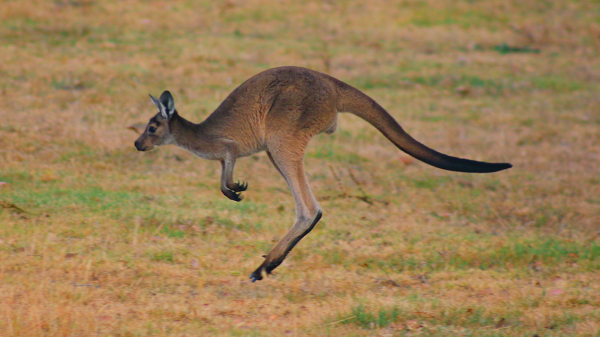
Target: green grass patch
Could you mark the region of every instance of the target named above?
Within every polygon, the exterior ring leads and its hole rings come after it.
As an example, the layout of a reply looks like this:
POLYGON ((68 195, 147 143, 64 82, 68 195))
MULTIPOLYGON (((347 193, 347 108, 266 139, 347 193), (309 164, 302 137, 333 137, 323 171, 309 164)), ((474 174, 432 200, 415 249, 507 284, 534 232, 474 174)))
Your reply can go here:
POLYGON ((160 232, 160 234, 164 235, 171 238, 182 238, 186 236, 186 231, 170 226, 164 226, 160 232))
MULTIPOLYGON (((408 295, 407 299, 412 304, 402 309, 398 306, 368 307, 362 304, 352 308, 350 312, 338 315, 334 322, 339 322, 348 325, 355 325, 361 328, 370 330, 384 328, 394 323, 403 324, 405 333, 411 330, 418 330, 424 333, 428 332, 434 335, 445 335, 439 331, 428 331, 428 327, 435 326, 439 327, 468 328, 466 329, 493 327, 497 328, 509 324, 514 327, 521 325, 522 312, 518 310, 509 310, 500 314, 491 311, 482 306, 461 306, 444 308, 437 298, 421 298, 413 292, 414 297, 412 301, 408 295), (433 315, 418 309, 424 305, 435 310, 439 314, 433 315)), ((555 324, 559 324, 557 319, 555 324)), ((573 324, 574 322, 564 324, 573 324)), ((559 318, 564 321, 563 317, 559 318)))
POLYGON ((170 251, 161 251, 151 254, 150 257, 151 261, 160 262, 166 262, 173 263, 174 261, 173 253, 170 251))
POLYGON ((527 46, 523 47, 511 46, 505 43, 502 44, 494 46, 494 50, 501 54, 518 53, 540 53, 540 49, 532 48, 527 46))
POLYGON ((508 17, 504 15, 498 15, 499 13, 492 14, 482 10, 472 9, 463 10, 456 7, 442 7, 432 11, 430 7, 426 2, 415 2, 418 4, 413 11, 413 16, 410 22, 417 27, 431 28, 437 26, 457 26, 461 28, 466 29, 473 27, 496 27, 508 21, 508 17))
POLYGON ((444 185, 447 182, 451 180, 451 178, 445 177, 438 177, 431 176, 420 179, 409 179, 409 180, 413 185, 414 187, 424 189, 428 189, 433 190, 444 185))
POLYGON ((326 144, 320 146, 318 145, 311 148, 306 154, 307 157, 318 159, 324 159, 341 163, 353 164, 354 165, 366 162, 368 162, 368 159, 357 154, 353 152, 349 152, 345 150, 340 147, 336 147, 330 144, 326 144))
POLYGON ((503 78, 487 78, 475 75, 457 74, 422 75, 404 76, 392 76, 385 74, 376 74, 353 79, 349 82, 362 90, 389 89, 414 88, 418 86, 422 86, 436 88, 443 88, 455 91, 466 88, 479 89, 481 93, 488 95, 495 96, 506 93, 529 92, 533 90, 549 90, 559 92, 569 92, 579 90, 586 88, 586 84, 580 81, 566 78, 556 75, 545 75, 528 78, 517 78, 508 76, 503 78))
POLYGON ((59 183, 55 182, 49 186, 36 189, 24 189, 7 193, 5 199, 24 207, 29 211, 33 213, 47 212, 51 214, 55 212, 70 212, 69 209, 76 209, 102 213, 113 216, 119 216, 123 214, 122 212, 137 212, 148 210, 151 206, 146 203, 137 203, 141 195, 135 192, 106 190, 99 186, 91 186, 79 189, 70 189, 58 187, 59 183))
POLYGON ((584 270, 594 271, 600 269, 600 243, 596 242, 586 243, 571 241, 562 241, 555 239, 522 239, 511 237, 507 243, 500 245, 491 241, 483 235, 474 235, 469 239, 469 235, 463 234, 457 241, 447 236, 439 237, 440 241, 429 239, 426 245, 419 242, 410 244, 411 250, 415 250, 419 253, 407 254, 393 253, 389 255, 376 257, 341 253, 334 250, 326 250, 322 254, 328 263, 346 266, 358 265, 364 268, 396 272, 412 271, 417 272, 432 272, 444 270, 461 270, 476 269, 485 270, 495 268, 506 269, 515 268, 530 268, 538 266, 545 268, 575 264, 584 270))
POLYGON ((442 87, 454 89, 460 86, 469 86, 475 88, 482 88, 486 90, 485 92, 491 94, 500 92, 511 89, 511 85, 507 80, 488 78, 472 75, 427 75, 401 76, 393 77, 389 75, 383 75, 377 74, 377 75, 355 79, 351 81, 354 85, 363 90, 384 89, 395 89, 405 87, 413 87, 417 85, 431 87, 442 87))
POLYGON ((236 210, 234 211, 250 214, 263 214, 267 207, 266 203, 259 202, 255 202, 244 200, 244 202, 238 202, 240 203, 233 202, 224 197, 220 197, 220 198, 210 201, 206 207, 217 210, 236 210))
POLYGON ((556 75, 549 75, 545 76, 534 77, 532 80, 532 85, 536 88, 546 90, 550 90, 560 92, 568 92, 585 89, 586 85, 584 83, 560 76, 556 75))
POLYGON ((385 327, 399 319, 400 315, 400 309, 396 307, 389 308, 382 308, 371 310, 360 304, 352 309, 348 319, 341 321, 345 324, 354 324, 366 329, 376 329, 385 327))

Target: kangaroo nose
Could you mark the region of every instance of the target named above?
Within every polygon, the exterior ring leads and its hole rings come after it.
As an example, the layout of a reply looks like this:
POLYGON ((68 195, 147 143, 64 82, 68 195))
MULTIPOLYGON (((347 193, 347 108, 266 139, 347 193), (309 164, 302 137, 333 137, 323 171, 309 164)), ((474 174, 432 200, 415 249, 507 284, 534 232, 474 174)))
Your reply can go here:
POLYGON ((141 151, 139 142, 136 140, 134 143, 135 146, 138 151, 141 151))

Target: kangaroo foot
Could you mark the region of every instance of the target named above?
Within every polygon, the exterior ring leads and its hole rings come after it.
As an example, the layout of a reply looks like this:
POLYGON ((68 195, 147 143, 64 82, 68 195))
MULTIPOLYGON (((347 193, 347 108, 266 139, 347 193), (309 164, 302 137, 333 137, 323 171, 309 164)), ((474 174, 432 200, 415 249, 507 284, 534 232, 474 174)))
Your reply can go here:
POLYGON ((251 279, 252 283, 253 283, 258 280, 262 280, 263 279, 262 272, 262 268, 259 268, 251 274, 249 278, 251 279))
POLYGON ((265 271, 267 275, 271 274, 272 271, 280 265, 285 257, 279 259, 273 260, 272 260, 267 256, 265 261, 261 264, 261 266, 254 271, 250 276, 249 278, 254 282, 258 280, 262 280, 263 279, 262 272, 265 271))

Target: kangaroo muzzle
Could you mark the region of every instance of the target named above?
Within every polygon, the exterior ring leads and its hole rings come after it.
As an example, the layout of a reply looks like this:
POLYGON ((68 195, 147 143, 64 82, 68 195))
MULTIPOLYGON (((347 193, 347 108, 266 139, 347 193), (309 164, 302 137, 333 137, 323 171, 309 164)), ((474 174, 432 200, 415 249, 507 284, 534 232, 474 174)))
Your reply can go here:
POLYGON ((134 143, 135 146, 138 151, 146 151, 150 149, 148 146, 144 145, 138 140, 137 139, 134 143))

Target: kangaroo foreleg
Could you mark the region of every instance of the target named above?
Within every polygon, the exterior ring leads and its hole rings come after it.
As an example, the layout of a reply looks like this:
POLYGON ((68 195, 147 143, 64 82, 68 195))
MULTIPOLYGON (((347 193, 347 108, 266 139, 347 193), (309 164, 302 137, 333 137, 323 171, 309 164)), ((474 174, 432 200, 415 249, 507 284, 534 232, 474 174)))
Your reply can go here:
POLYGON ((235 159, 231 158, 227 158, 221 161, 222 168, 221 185, 221 190, 224 195, 230 199, 238 202, 244 199, 240 192, 247 190, 248 184, 243 182, 234 182, 233 177, 233 172, 235 164, 235 159))

